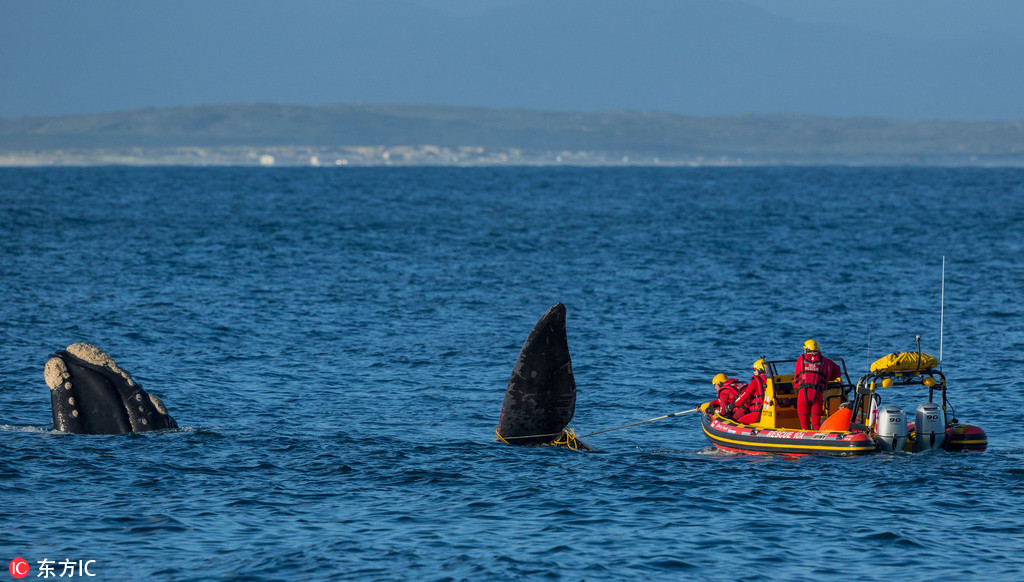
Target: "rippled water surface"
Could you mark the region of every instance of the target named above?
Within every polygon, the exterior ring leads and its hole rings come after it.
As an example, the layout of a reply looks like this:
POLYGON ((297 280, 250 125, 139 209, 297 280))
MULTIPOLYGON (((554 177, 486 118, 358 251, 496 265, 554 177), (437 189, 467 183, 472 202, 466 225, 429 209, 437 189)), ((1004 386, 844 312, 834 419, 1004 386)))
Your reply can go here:
MULTIPOLYGON (((1020 412, 1024 407, 1024 171, 1000 169, 455 169, 98 169, 0 170, 0 346, 0 560, 27 559, 36 580, 40 561, 91 560, 96 580, 626 580, 1021 579, 1024 575, 1024 444, 1020 412), (844 358, 856 378, 876 357, 915 346, 939 355, 943 255, 946 259, 942 354, 958 419, 985 428, 991 442, 987 453, 871 456, 851 459, 732 456, 712 451, 692 414, 591 437, 599 453, 513 448, 492 442, 504 391, 519 349, 536 320, 556 301, 567 305, 569 341, 579 393, 573 426, 582 434, 682 410, 712 397, 709 378, 722 371, 744 379, 756 357, 794 358, 806 338, 817 339, 827 355, 844 358), (164 402, 183 429, 165 434, 89 436, 53 434, 43 367, 49 353, 81 340, 99 345, 164 402)), ((886 400, 912 409, 926 399, 918 392, 893 392, 886 400)))

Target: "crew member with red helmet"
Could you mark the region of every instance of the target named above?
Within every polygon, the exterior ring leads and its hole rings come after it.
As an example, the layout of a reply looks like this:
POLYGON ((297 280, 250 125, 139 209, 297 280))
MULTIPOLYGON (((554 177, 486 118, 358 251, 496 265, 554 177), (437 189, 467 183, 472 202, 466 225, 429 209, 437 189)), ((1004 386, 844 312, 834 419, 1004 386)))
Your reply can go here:
POLYGON ((823 393, 828 382, 840 376, 841 371, 838 365, 821 354, 818 344, 815 340, 807 340, 804 344, 804 353, 797 359, 795 369, 793 384, 797 392, 797 413, 803 430, 820 428, 823 407, 823 393))
POLYGON ((737 421, 743 424, 750 424, 758 421, 763 406, 766 384, 765 365, 763 359, 759 359, 752 364, 755 372, 747 386, 737 398, 735 402, 736 411, 734 416, 737 421))
POLYGON ((723 373, 719 373, 713 378, 712 382, 717 391, 717 399, 711 402, 712 408, 722 415, 730 419, 735 406, 734 403, 739 393, 744 387, 736 378, 729 378, 723 373))

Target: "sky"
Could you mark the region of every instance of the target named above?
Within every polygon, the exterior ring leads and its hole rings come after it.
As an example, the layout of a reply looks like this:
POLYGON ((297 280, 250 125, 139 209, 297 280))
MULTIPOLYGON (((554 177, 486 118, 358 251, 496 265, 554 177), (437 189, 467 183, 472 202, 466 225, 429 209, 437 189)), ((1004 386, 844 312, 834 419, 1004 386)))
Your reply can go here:
POLYGON ((0 118, 71 114, 217 103, 266 102, 316 106, 331 103, 428 104, 569 111, 650 110, 690 115, 799 114, 907 119, 1024 120, 1024 74, 1024 2, 1013 0, 469 0, 100 0, 0 0, 0 118))

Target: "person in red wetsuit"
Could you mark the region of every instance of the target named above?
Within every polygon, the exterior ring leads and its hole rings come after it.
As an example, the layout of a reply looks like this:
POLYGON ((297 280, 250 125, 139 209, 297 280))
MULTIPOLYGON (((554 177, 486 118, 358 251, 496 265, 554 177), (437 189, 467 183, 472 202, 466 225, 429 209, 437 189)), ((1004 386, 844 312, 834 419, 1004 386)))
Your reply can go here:
POLYGON ((763 359, 758 359, 753 365, 755 372, 747 386, 735 401, 736 412, 734 414, 734 419, 743 424, 750 424, 758 421, 762 410, 766 384, 765 366, 763 359))
POLYGON ((796 361, 793 383, 797 393, 797 412, 803 430, 820 428, 823 407, 823 392, 829 381, 838 377, 842 371, 836 363, 822 355, 816 340, 807 340, 804 344, 804 352, 796 361))
POLYGON ((711 402, 712 407, 719 414, 728 418, 732 418, 732 413, 735 406, 735 401, 739 393, 744 388, 736 378, 729 378, 723 373, 719 373, 713 378, 712 382, 717 391, 717 399, 711 402))

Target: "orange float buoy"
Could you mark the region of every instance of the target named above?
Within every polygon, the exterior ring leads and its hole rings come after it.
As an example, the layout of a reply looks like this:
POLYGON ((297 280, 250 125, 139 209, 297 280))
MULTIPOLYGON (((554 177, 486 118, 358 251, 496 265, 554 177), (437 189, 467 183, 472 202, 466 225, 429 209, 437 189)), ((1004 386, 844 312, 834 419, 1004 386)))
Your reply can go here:
POLYGON ((826 419, 820 426, 819 431, 848 431, 852 416, 853 411, 849 408, 841 408, 826 419))

